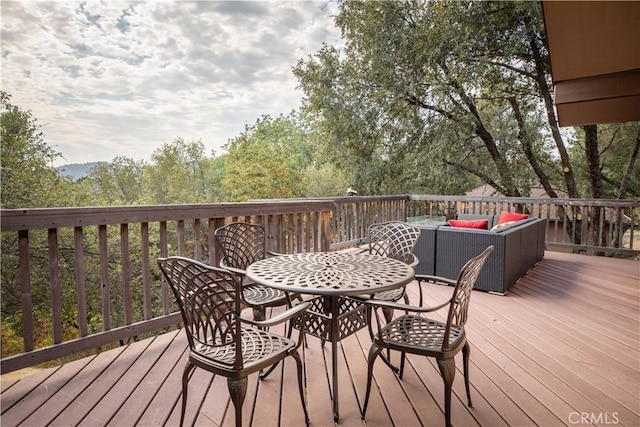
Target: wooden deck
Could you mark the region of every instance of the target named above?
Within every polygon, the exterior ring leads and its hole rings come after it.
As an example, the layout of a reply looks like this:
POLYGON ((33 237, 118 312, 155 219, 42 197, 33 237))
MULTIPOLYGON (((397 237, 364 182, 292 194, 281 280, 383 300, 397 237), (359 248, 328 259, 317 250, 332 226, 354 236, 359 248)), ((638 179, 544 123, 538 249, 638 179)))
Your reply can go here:
MULTIPOLYGON (((473 408, 467 408, 461 370, 455 378, 451 421, 458 426, 640 425, 640 262, 548 252, 543 260, 503 297, 474 291, 466 330, 471 344, 471 377, 473 408)), ((186 338, 180 330, 16 379, 9 376, 2 377, 1 426, 94 426, 113 425, 177 426, 179 422, 180 400, 180 379, 187 354, 186 338)), ((434 361, 410 356, 402 382, 379 360, 374 369, 375 381, 366 421, 361 421, 359 412, 366 380, 366 355, 370 342, 366 329, 340 342, 340 424, 344 426, 397 426, 444 425, 442 381, 434 361)), ((245 424, 258 427, 305 425, 295 382, 295 364, 289 361, 263 382, 252 376, 243 411, 245 424)), ((187 417, 188 425, 233 426, 233 408, 228 397, 226 380, 196 369, 190 383, 187 417)), ((311 426, 333 426, 328 373, 331 347, 310 336, 304 355, 311 426)), ((445 300, 452 288, 428 284, 429 304, 445 300)), ((410 285, 412 300, 417 301, 415 284, 410 285)))

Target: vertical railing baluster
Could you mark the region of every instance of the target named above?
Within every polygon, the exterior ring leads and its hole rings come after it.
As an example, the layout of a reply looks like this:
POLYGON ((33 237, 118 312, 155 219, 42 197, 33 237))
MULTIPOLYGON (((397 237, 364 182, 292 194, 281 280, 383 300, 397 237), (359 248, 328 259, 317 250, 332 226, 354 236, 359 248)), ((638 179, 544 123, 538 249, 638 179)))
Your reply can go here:
POLYGON ((199 261, 203 260, 202 259, 202 249, 200 239, 200 219, 194 219, 193 224, 193 241, 194 239, 193 245, 194 251, 193 258, 199 261))
POLYGON ((32 299, 30 275, 29 246, 29 234, 28 230, 21 230, 18 232, 19 264, 19 284, 21 291, 22 322, 24 349, 28 352, 34 350, 33 333, 33 318, 32 314, 33 310, 32 299))
POLYGON ((75 266, 76 284, 76 292, 78 315, 78 322, 81 337, 85 337, 88 334, 86 298, 86 273, 84 263, 84 235, 82 227, 74 227, 75 266))
POLYGON ((108 270, 107 225, 99 225, 98 229, 99 241, 100 276, 100 280, 102 301, 102 308, 101 312, 102 314, 103 330, 107 331, 111 329, 110 300, 110 290, 108 270))
POLYGON ((177 220, 177 236, 178 242, 177 240, 178 250, 178 256, 182 256, 187 257, 186 245, 185 238, 185 225, 183 220, 177 220))
POLYGON ((132 304, 131 279, 130 260, 129 237, 129 228, 127 223, 120 224, 120 237, 121 259, 122 281, 123 291, 124 319, 125 325, 130 325, 132 322, 132 304))
POLYGON ((53 328, 53 342, 57 344, 62 342, 62 296, 59 273, 59 252, 57 234, 57 228, 48 229, 48 244, 49 266, 51 297, 51 305, 53 328))
POLYGON ((148 320, 153 317, 152 312, 151 284, 150 265, 149 233, 149 225, 146 221, 141 224, 141 259, 143 282, 143 304, 144 320, 148 320))
MULTIPOLYGON (((167 221, 159 221, 159 233, 160 257, 168 257, 168 244, 167 221)), ((162 306, 163 314, 167 314, 171 313, 170 296, 169 287, 164 275, 160 275, 161 277, 162 299, 162 306)))

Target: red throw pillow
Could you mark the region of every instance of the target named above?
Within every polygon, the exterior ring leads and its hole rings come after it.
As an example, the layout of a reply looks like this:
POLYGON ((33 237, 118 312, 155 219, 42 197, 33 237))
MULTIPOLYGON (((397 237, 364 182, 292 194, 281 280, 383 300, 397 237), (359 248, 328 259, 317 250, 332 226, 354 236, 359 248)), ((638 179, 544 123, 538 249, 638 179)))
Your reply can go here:
POLYGON ((501 224, 506 222, 517 221, 525 219, 526 219, 530 216, 528 214, 524 214, 508 212, 501 212, 499 219, 498 224, 501 224))
POLYGON ((452 220, 454 219, 448 221, 449 225, 453 227, 471 228, 478 229, 488 229, 488 219, 470 220, 452 220))

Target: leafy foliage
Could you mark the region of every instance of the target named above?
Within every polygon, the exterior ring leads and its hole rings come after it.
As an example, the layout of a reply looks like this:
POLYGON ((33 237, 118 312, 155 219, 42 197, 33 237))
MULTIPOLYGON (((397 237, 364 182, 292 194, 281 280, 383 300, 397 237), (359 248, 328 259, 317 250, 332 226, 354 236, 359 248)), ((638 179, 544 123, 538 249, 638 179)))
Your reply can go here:
POLYGON ((143 199, 145 203, 164 204, 200 203, 206 200, 206 181, 204 167, 204 146, 201 141, 187 142, 180 137, 168 144, 165 144, 151 155, 152 163, 145 168, 142 179, 145 192, 143 199))
POLYGON ((536 180, 547 180, 559 166, 548 163, 541 130, 545 115, 532 48, 543 49, 540 33, 542 27, 539 5, 528 2, 474 2, 409 1, 405 2, 343 2, 336 21, 346 40, 344 52, 327 45, 313 56, 300 61, 294 71, 307 97, 306 108, 314 114, 328 136, 326 143, 336 164, 355 171, 358 187, 366 187, 371 195, 385 192, 399 184, 401 188, 420 188, 428 192, 461 192, 480 182, 489 183, 504 194, 515 196, 525 194, 536 180), (539 158, 547 160, 536 170, 528 166, 530 162, 539 158))
POLYGON ((145 162, 141 161, 136 161, 127 157, 118 156, 108 163, 105 162, 93 167, 89 175, 86 179, 86 184, 90 186, 92 194, 100 194, 100 204, 109 205, 131 205, 139 203, 143 196, 142 179, 145 166, 145 162))
POLYGON ((245 127, 245 131, 238 137, 230 141, 226 147, 228 152, 225 158, 225 175, 221 182, 228 190, 230 199, 236 201, 245 201, 251 199, 258 199, 304 197, 307 181, 303 172, 312 162, 312 150, 306 130, 296 124, 296 116, 293 114, 287 117, 279 117, 275 119, 265 116, 257 121, 255 125, 245 127))
POLYGON ((60 153, 56 152, 44 142, 43 135, 37 122, 30 111, 23 110, 17 106, 11 104, 10 95, 0 91, 1 114, 0 119, 0 136, 2 143, 2 149, 0 153, 0 161, 2 177, 0 191, 0 204, 3 209, 37 207, 68 206, 66 195, 71 184, 70 179, 59 176, 52 167, 52 162, 59 157, 60 153))

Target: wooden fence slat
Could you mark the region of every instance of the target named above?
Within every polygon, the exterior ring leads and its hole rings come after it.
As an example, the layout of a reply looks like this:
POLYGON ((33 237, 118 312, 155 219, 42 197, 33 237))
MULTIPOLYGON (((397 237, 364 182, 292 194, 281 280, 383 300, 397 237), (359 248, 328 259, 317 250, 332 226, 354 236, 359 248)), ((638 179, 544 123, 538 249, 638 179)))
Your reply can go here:
POLYGON ((101 225, 98 227, 99 237, 99 248, 101 289, 102 301, 102 314, 103 330, 107 331, 111 329, 110 296, 110 290, 108 268, 108 248, 107 225, 101 225))
POLYGON ((202 246, 200 238, 200 219, 194 219, 193 224, 193 235, 194 233, 193 242, 193 258, 197 260, 202 260, 202 246))
POLYGON ((145 222, 141 224, 141 258, 142 266, 143 288, 143 303, 144 319, 149 321, 152 317, 151 282, 150 266, 149 231, 149 224, 145 222))
POLYGON ((131 277, 130 265, 129 242, 129 231, 128 224, 120 224, 120 231, 121 264, 122 274, 123 297, 124 315, 124 320, 126 325, 130 325, 132 322, 132 306, 131 277))
POLYGON ((86 275, 84 263, 84 234, 83 227, 74 227, 75 266, 76 282, 76 305, 78 312, 78 323, 81 337, 86 337, 88 334, 88 326, 86 300, 86 275))
POLYGON ((32 298, 31 291, 30 271, 29 252, 29 232, 26 230, 22 230, 18 233, 19 243, 19 275, 18 275, 21 292, 22 322, 24 347, 26 352, 34 350, 33 335, 32 298))
POLYGON ((48 229, 48 245, 50 282, 51 298, 51 302, 53 338, 53 342, 56 344, 62 342, 62 293, 59 274, 59 252, 57 236, 57 229, 48 229))

